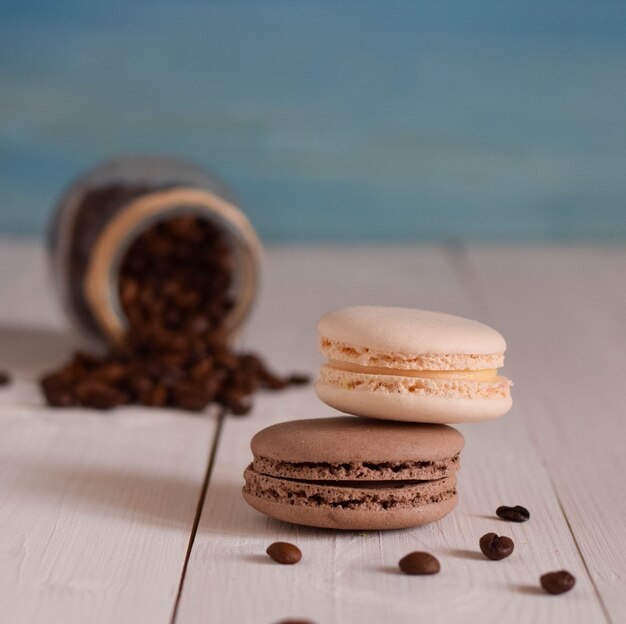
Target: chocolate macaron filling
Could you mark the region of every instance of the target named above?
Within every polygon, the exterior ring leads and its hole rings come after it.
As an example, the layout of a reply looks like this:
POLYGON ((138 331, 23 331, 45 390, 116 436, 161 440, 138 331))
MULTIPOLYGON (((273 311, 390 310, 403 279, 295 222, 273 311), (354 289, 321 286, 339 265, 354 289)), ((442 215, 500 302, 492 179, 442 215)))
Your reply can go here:
POLYGON ((374 462, 358 461, 338 463, 324 462, 291 462, 264 457, 255 456, 251 468, 255 471, 262 474, 293 479, 317 481, 324 480, 334 481, 359 480, 381 481, 386 480, 407 480, 420 481, 438 479, 453 474, 458 470, 460 462, 460 453, 448 459, 421 461, 410 460, 402 461, 374 462))
POLYGON ((382 511, 397 508, 410 508, 444 501, 453 498, 456 494, 456 475, 452 475, 433 480, 327 481, 301 480, 275 477, 258 473, 250 466, 244 474, 245 480, 244 493, 256 497, 282 504, 312 507, 326 507, 332 509, 353 509, 382 511))

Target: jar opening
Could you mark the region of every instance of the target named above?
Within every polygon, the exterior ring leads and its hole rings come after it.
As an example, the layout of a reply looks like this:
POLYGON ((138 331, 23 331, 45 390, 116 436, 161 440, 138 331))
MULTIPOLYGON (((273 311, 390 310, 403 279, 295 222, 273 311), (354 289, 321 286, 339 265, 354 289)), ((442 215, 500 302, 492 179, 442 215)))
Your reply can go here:
POLYGON ((160 225, 185 217, 194 217, 219 231, 222 239, 228 246, 233 259, 228 294, 233 303, 223 321, 224 330, 231 336, 235 333, 249 312, 256 291, 260 258, 260 245, 249 223, 242 213, 220 198, 200 189, 180 187, 150 193, 130 202, 103 231, 95 246, 85 279, 85 295, 93 316, 108 338, 116 343, 122 341, 128 328, 127 315, 120 297, 120 273, 126 257, 132 250, 135 243, 160 225))
MULTIPOLYGON (((124 334, 129 330, 128 312, 124 310, 123 283, 123 274, 128 273, 128 266, 129 257, 137 246, 141 246, 146 237, 157 230, 157 226, 180 223, 182 219, 190 217, 205 223, 215 228, 228 249, 228 254, 232 260, 229 267, 228 284, 225 295, 229 302, 229 308, 234 308, 242 286, 242 248, 223 220, 193 206, 179 206, 159 214, 141 223, 135 231, 130 232, 120 244, 111 263, 111 273, 109 283, 109 299, 112 310, 119 316, 123 326, 124 334)), ((223 324, 229 325, 226 319, 223 324)), ((225 319, 229 318, 226 312, 225 319)))

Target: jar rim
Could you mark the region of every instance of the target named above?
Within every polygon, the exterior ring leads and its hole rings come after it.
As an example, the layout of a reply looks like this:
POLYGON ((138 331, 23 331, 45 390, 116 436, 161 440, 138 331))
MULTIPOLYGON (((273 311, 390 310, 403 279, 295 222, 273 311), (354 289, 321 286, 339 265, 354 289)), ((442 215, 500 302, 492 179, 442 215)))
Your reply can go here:
POLYGON ((85 276, 85 298, 92 315, 107 337, 114 342, 122 342, 127 326, 119 297, 118 278, 119 267, 126 252, 139 235, 155 223, 183 214, 194 214, 223 227, 233 245, 235 256, 235 303, 225 319, 225 327, 228 334, 234 335, 246 319, 254 302, 258 284, 262 250, 260 241, 248 219, 236 206, 209 190, 182 185, 148 192, 128 202, 102 231, 94 247, 85 276))

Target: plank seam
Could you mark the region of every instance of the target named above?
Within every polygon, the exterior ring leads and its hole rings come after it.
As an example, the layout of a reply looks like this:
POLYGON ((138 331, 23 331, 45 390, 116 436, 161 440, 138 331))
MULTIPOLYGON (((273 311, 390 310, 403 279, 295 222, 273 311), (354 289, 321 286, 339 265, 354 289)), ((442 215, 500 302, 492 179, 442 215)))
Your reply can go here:
POLYGON ((564 508, 551 474, 547 469, 549 481, 558 503, 577 550, 582 561, 587 574, 590 579, 603 612, 607 620, 608 624, 615 624, 593 578, 587 562, 584 556, 564 508))
POLYGON ((180 580, 170 622, 170 624, 175 624, 181 599, 189 563, 195 541, 210 480, 217 453, 220 438, 222 433, 224 421, 226 417, 225 411, 223 409, 218 415, 218 419, 215 432, 210 450, 206 469, 200 493, 198 499, 191 531, 182 568, 180 580))
MULTIPOLYGON (((477 294, 483 309, 489 311, 489 306, 484 291, 482 281, 472 262, 467 246, 461 241, 454 240, 443 246, 444 256, 454 274, 456 274, 460 281, 466 280, 472 283, 472 287, 477 294)), ((521 423, 544 466, 551 488, 562 514, 583 565, 608 624, 614 624, 610 614, 597 585, 592 575, 586 559, 581 549, 560 497, 554 480, 543 459, 543 453, 535 438, 529 430, 525 421, 521 418, 521 423)), ((465 288, 468 298, 472 299, 472 290, 465 288)))

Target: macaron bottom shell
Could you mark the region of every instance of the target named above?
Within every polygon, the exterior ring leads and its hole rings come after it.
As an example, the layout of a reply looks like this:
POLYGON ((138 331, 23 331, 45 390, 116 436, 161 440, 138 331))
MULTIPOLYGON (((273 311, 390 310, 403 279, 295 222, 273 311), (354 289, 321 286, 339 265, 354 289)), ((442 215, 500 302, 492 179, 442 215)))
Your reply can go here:
POLYGON ((509 393, 491 398, 480 398, 445 396, 438 396, 426 393, 396 392, 378 388, 374 385, 349 388, 318 380, 315 385, 317 396, 327 405, 344 413, 376 419, 423 423, 456 424, 484 421, 500 417, 507 413, 513 404, 509 393))
POLYGON ((317 481, 280 478, 256 472, 251 464, 244 473, 245 485, 243 491, 244 498, 256 509, 277 519, 310 526, 343 529, 392 529, 416 526, 437 520, 455 506, 441 504, 457 498, 456 471, 446 477, 432 480, 347 480, 317 481))
POLYGON ((295 524, 313 527, 343 530, 387 530, 411 528, 434 522, 449 514, 456 506, 458 499, 457 493, 445 500, 416 507, 376 511, 338 508, 297 506, 268 500, 251 494, 244 491, 243 496, 247 503, 256 510, 275 519, 295 524))

